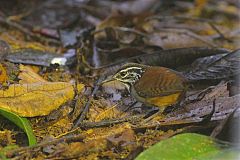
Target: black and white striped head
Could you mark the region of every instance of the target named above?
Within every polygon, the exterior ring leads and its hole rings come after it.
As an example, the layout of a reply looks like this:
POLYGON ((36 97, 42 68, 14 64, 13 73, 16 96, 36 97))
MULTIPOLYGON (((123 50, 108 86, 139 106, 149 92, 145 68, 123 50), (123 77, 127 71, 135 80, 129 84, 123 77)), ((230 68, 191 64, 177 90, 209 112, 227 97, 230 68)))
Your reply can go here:
POLYGON ((146 70, 147 66, 141 64, 133 63, 128 63, 124 65, 123 65, 118 71, 112 78, 119 81, 123 83, 129 87, 132 85, 134 85, 141 77, 145 71, 145 68, 146 70))

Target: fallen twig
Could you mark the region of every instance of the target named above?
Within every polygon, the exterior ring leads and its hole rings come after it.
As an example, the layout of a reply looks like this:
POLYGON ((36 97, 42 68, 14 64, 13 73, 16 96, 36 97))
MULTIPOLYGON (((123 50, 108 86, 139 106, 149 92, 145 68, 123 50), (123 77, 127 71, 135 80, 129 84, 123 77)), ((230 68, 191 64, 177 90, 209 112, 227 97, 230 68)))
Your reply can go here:
POLYGON ((96 83, 96 84, 93 90, 91 95, 90 96, 88 101, 84 107, 83 111, 82 112, 76 122, 73 127, 73 129, 77 128, 80 123, 84 120, 89 110, 91 102, 99 87, 100 82, 103 81, 104 76, 103 76, 101 77, 100 77, 96 83))
POLYGON ((208 22, 206 23, 211 22, 213 23, 212 20, 204 18, 194 17, 180 16, 167 16, 155 15, 157 16, 153 16, 146 18, 146 21, 157 19, 161 20, 163 19, 167 19, 167 20, 171 19, 182 20, 188 20, 202 22, 208 22))
POLYGON ((11 157, 15 155, 16 153, 30 151, 35 149, 38 148, 50 145, 56 144, 62 142, 67 142, 76 141, 83 140, 85 137, 83 135, 79 134, 77 135, 71 135, 65 136, 61 138, 52 140, 52 141, 43 142, 33 146, 24 147, 18 148, 14 150, 7 152, 7 157, 11 157))
POLYGON ((228 41, 228 42, 232 42, 232 40, 228 38, 226 38, 226 37, 216 26, 212 23, 210 22, 208 23, 212 28, 213 29, 219 34, 220 38, 222 38, 228 41))
POLYGON ((117 118, 115 119, 105 120, 97 122, 83 122, 79 124, 79 127, 84 128, 90 128, 103 127, 107 127, 112 125, 121 123, 126 122, 132 122, 134 123, 138 121, 144 117, 141 116, 130 116, 132 117, 117 118))
POLYGON ((202 118, 203 118, 201 122, 200 123, 204 124, 210 122, 213 115, 215 111, 216 105, 216 99, 214 99, 213 102, 213 106, 211 112, 208 114, 203 116, 202 118))

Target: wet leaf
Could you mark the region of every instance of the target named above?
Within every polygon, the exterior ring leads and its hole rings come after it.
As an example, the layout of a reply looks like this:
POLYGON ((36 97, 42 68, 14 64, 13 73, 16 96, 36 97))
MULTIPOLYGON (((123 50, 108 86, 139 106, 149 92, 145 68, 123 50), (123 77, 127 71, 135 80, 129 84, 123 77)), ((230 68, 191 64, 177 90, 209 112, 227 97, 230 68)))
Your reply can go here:
POLYGON ((7 60, 11 62, 16 63, 28 64, 44 66, 50 66, 52 64, 52 60, 55 58, 61 58, 62 56, 58 54, 46 52, 40 50, 30 49, 21 49, 10 53, 5 57, 6 59, 7 60))
POLYGON ((205 68, 203 67, 218 60, 224 56, 226 56, 226 54, 217 54, 219 55, 214 55, 201 58, 196 59, 192 64, 193 68, 193 70, 199 70, 203 68, 205 68))
POLYGON ((107 65, 99 67, 99 69, 102 68, 112 70, 112 73, 113 72, 118 69, 121 65, 126 63, 127 62, 132 62, 144 64, 154 66, 162 66, 175 69, 180 66, 189 65, 199 58, 212 55, 216 55, 226 53, 230 52, 229 51, 225 49, 197 47, 192 47, 194 48, 180 48, 174 49, 160 50, 150 53, 142 53, 142 55, 140 51, 139 55, 137 55, 132 57, 124 58, 126 59, 118 58, 116 57, 117 62, 109 61, 108 60, 109 65, 107 65))
POLYGON ((146 55, 151 54, 154 50, 155 52, 163 49, 159 48, 157 48, 157 47, 151 50, 150 51, 150 46, 149 48, 131 47, 126 47, 124 48, 109 50, 102 50, 98 49, 98 50, 94 52, 98 52, 97 53, 93 55, 93 67, 96 67, 94 68, 110 65, 116 63, 117 63, 120 61, 124 61, 129 59, 133 57, 137 57, 141 55, 146 55))
POLYGON ((240 50, 237 50, 219 58, 212 62, 204 64, 199 68, 190 72, 190 73, 185 74, 188 78, 192 80, 196 80, 207 79, 207 80, 214 79, 230 79, 231 77, 238 76, 240 72, 239 68, 240 56, 240 50))
POLYGON ((221 152, 220 148, 219 147, 213 140, 206 136, 198 134, 191 133, 188 133, 184 134, 180 134, 173 137, 169 139, 161 141, 140 154, 136 159, 137 160, 150 159, 155 160, 155 159, 159 160, 168 159, 176 159, 182 160, 201 159, 201 157, 205 157, 205 158, 209 156, 215 155, 221 152))
POLYGON ((28 120, 26 118, 20 117, 20 116, 5 109, 1 108, 0 109, 0 114, 11 121, 15 124, 25 132, 28 138, 29 145, 31 146, 36 144, 37 143, 36 138, 34 134, 30 124, 28 120))

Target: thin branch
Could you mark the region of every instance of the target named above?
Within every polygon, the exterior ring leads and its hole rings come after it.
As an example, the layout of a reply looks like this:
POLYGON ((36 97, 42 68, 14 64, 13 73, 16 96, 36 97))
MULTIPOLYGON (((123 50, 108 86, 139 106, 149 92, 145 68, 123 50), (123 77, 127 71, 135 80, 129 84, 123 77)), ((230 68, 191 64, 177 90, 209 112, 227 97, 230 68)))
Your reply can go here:
POLYGON ((66 142, 68 143, 74 141, 79 141, 84 139, 85 137, 83 135, 79 134, 77 135, 73 135, 65 136, 61 138, 52 140, 52 141, 43 142, 33 146, 23 147, 7 152, 7 157, 11 157, 15 155, 16 153, 23 152, 31 151, 37 148, 38 148, 50 145, 56 144, 62 142, 66 142))
POLYGON ((145 19, 147 21, 156 19, 160 20, 165 19, 169 20, 169 19, 184 20, 188 20, 202 22, 213 23, 217 23, 212 21, 212 20, 204 18, 195 17, 179 16, 165 16, 155 15, 157 16, 152 16, 145 19))
POLYGON ((232 42, 232 40, 228 38, 226 38, 224 34, 212 23, 210 22, 208 23, 212 28, 213 29, 219 34, 220 38, 222 38, 228 41, 228 42, 232 42))
POLYGON ((215 114, 216 106, 216 99, 214 99, 213 102, 213 106, 211 112, 208 114, 203 116, 202 118, 203 118, 201 122, 199 123, 205 124, 211 121, 211 117, 212 119, 214 112, 215 114))
POLYGON ((135 123, 138 121, 139 121, 144 117, 142 116, 129 116, 131 117, 127 116, 129 117, 119 118, 113 119, 100 121, 98 122, 83 122, 79 124, 79 127, 84 128, 89 128, 104 127, 108 127, 113 125, 122 123, 126 122, 130 122, 135 123))
POLYGON ((90 96, 88 101, 84 107, 84 108, 81 114, 77 120, 73 127, 73 129, 77 128, 80 123, 85 119, 90 107, 91 102, 99 87, 100 82, 103 81, 104 76, 101 76, 96 83, 96 84, 92 92, 91 96, 90 96))

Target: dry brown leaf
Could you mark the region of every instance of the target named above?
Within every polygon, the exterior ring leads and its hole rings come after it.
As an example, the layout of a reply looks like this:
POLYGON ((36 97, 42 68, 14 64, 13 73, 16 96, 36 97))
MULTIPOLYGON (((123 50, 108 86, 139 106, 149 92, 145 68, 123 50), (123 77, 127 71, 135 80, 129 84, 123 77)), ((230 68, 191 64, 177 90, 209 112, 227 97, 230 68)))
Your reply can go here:
MULTIPOLYGON (((69 144, 65 146, 64 145, 64 150, 65 151, 61 152, 62 156, 66 158, 73 157, 81 157, 81 155, 83 155, 87 153, 91 153, 91 156, 93 153, 97 153, 106 149, 107 145, 107 141, 104 139, 98 139, 96 140, 92 140, 86 143, 80 142, 74 142, 69 144)), ((86 157, 82 158, 85 159, 86 159, 86 157)))
POLYGON ((97 32, 94 37, 95 39, 99 39, 107 37, 105 36, 107 35, 103 32, 99 32, 109 27, 119 27, 130 26, 130 25, 137 29, 142 30, 144 25, 144 27, 146 27, 145 18, 146 18, 153 14, 149 13, 145 12, 146 13, 142 13, 134 15, 128 15, 114 14, 109 17, 108 17, 99 24, 96 27, 95 31, 97 31, 97 32))
MULTIPOLYGON (((74 85, 70 83, 66 82, 44 82, 46 83, 39 82, 41 83, 19 84, 10 85, 8 89, 6 90, 1 90, 0 93, 0 107, 6 109, 19 115, 25 117, 31 117, 48 115, 49 113, 68 101, 73 99, 74 95, 74 85)), ((84 84, 79 84, 77 87, 79 92, 80 91, 84 88, 84 84)))
POLYGON ((136 141, 135 132, 131 129, 125 129, 124 131, 118 134, 107 137, 107 139, 111 146, 114 146, 124 148, 130 144, 134 144, 136 143, 132 143, 136 141))
POLYGON ((110 119, 118 116, 116 115, 120 115, 121 112, 117 109, 116 108, 117 105, 115 105, 111 107, 106 109, 101 112, 95 117, 95 121, 100 121, 104 119, 110 119))
POLYGON ((126 123, 128 122, 118 125, 115 125, 111 127, 103 128, 96 128, 88 130, 84 132, 83 131, 83 135, 86 135, 87 139, 86 137, 85 141, 98 140, 96 139, 106 138, 110 136, 112 136, 116 134, 118 134, 122 132, 127 129, 131 129, 131 127, 130 123, 126 123))
POLYGON ((66 157, 75 157, 80 156, 83 154, 89 154, 98 153, 101 151, 105 150, 110 147, 112 148, 116 147, 116 148, 120 146, 122 149, 125 148, 132 146, 136 146, 135 140, 136 142, 135 134, 131 127, 128 123, 124 124, 118 125, 112 127, 104 128, 97 128, 91 129, 90 133, 91 132, 90 134, 89 131, 85 131, 85 134, 87 134, 87 138, 83 141, 85 142, 80 142, 72 143, 65 147, 65 149, 61 154, 66 157))
POLYGON ((205 37, 200 36, 186 30, 165 29, 161 29, 161 31, 150 34, 146 40, 146 43, 150 45, 160 46, 161 47, 165 49, 175 48, 190 47, 197 47, 197 46, 201 47, 205 46, 206 47, 212 47, 215 45, 210 40, 205 38, 205 37), (184 38, 184 42, 183 40, 184 38))

